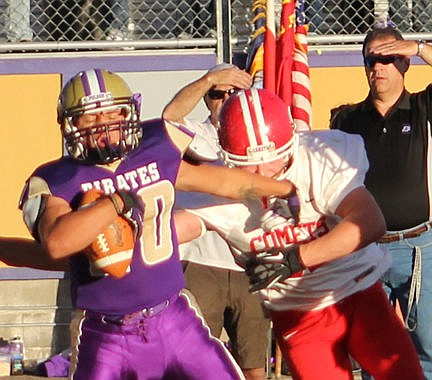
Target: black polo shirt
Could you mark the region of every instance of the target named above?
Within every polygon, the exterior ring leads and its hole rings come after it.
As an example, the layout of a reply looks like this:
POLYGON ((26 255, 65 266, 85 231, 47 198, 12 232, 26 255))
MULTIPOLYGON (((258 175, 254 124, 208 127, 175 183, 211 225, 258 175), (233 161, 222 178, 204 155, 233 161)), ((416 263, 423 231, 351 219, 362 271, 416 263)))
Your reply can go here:
POLYGON ((342 106, 332 111, 331 128, 361 135, 364 140, 370 167, 365 180, 365 185, 374 196, 382 211, 386 220, 388 230, 396 231, 413 227, 430 219, 430 195, 427 187, 430 182, 430 171, 432 167, 432 153, 428 153, 431 138, 430 123, 432 112, 432 84, 423 91, 412 95, 405 91, 384 118, 377 112, 369 96, 362 102, 357 104, 342 106))

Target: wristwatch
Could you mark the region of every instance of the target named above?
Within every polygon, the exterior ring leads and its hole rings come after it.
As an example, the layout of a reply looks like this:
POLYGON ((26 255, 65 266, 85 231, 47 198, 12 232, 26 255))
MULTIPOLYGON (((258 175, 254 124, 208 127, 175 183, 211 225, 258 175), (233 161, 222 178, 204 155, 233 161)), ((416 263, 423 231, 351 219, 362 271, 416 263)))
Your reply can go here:
POLYGON ((417 53, 416 55, 421 57, 423 51, 426 44, 426 41, 422 40, 418 40, 417 43, 417 48, 418 46, 417 53))

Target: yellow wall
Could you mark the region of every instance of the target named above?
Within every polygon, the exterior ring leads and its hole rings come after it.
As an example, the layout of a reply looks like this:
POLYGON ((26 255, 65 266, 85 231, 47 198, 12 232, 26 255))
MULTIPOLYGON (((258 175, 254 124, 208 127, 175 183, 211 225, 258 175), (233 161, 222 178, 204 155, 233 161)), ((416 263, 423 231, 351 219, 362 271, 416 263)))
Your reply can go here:
MULTIPOLYGON (((339 105, 346 103, 354 103, 363 100, 367 95, 368 91, 368 87, 363 67, 333 67, 331 68, 311 68, 310 73, 312 93, 313 125, 313 129, 323 129, 328 128, 330 109, 339 105)), ((406 75, 406 86, 408 90, 412 92, 419 91, 425 88, 428 83, 432 83, 432 68, 426 65, 412 65, 406 75)))
POLYGON ((18 209, 18 205, 20 194, 26 179, 36 167, 43 162, 59 157, 61 153, 61 137, 56 121, 56 104, 60 86, 61 75, 0 75, 0 113, 1 121, 0 134, 1 150, 0 171, 1 175, 0 230, 0 235, 15 236, 30 236, 23 222, 21 213, 18 209))

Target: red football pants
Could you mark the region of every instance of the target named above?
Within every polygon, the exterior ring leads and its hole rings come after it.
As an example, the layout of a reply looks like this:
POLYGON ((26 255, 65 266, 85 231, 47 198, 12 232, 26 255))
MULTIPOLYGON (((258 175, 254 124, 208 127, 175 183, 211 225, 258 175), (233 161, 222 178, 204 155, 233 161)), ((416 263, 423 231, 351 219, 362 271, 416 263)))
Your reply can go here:
POLYGON ((290 369, 294 379, 311 380, 344 380, 353 378, 349 354, 377 380, 423 380, 424 376, 413 344, 409 335, 396 315, 379 281, 370 288, 352 295, 332 306, 316 311, 272 311, 273 328, 284 357, 290 369))

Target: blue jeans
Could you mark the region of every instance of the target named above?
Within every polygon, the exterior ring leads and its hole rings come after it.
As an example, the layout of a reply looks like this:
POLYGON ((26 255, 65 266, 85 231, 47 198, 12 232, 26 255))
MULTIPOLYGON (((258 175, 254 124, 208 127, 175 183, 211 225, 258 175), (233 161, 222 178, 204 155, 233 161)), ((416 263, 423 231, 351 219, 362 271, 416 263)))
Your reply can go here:
MULTIPOLYGON (((415 238, 402 240, 385 244, 384 245, 392 255, 393 261, 391 268, 383 275, 382 280, 385 290, 388 295, 390 300, 399 302, 406 325, 416 348, 426 379, 432 380, 432 269, 432 231, 427 231, 420 236, 415 238), (419 278, 420 282, 420 290, 417 304, 415 293, 414 295, 411 310, 409 299, 412 278, 415 273, 414 269, 416 250, 421 261, 419 278)), ((362 379, 372 379, 367 375, 362 373, 362 379)))

